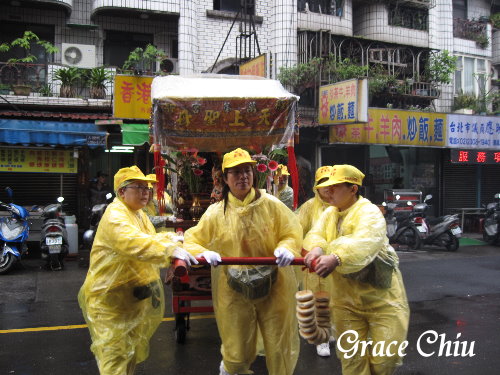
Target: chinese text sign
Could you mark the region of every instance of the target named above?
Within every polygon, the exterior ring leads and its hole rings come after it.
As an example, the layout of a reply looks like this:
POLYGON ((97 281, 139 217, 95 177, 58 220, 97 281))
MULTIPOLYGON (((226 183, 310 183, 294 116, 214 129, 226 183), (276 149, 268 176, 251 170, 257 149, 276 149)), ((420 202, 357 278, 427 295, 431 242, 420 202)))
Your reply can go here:
POLYGON ((72 150, 45 150, 23 149, 0 148, 0 171, 9 172, 43 172, 50 173, 77 173, 77 161, 73 156, 72 150))
POLYGON ((114 88, 114 99, 113 116, 119 118, 142 119, 149 119, 151 115, 151 86, 153 77, 132 76, 122 75, 118 75, 115 77, 114 88))

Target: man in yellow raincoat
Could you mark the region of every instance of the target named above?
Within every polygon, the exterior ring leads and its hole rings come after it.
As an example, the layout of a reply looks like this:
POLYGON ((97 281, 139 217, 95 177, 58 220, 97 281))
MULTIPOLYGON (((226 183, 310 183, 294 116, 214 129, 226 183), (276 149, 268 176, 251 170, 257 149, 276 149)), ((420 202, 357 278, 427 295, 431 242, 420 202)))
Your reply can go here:
POLYGON ((255 163, 246 150, 237 149, 224 155, 222 166, 224 183, 223 200, 209 207, 196 227, 191 228, 186 232, 184 246, 191 254, 204 256, 212 266, 219 264, 222 257, 277 257, 277 266, 227 266, 212 267, 212 295, 217 324, 222 343, 221 351, 223 359, 219 370, 221 375, 236 374, 252 374, 250 367, 256 357, 257 326, 261 330, 269 375, 292 375, 299 355, 298 329, 295 314, 295 295, 297 284, 292 267, 286 267, 300 253, 302 242, 302 230, 296 216, 278 199, 255 187, 255 163))
POLYGON ((100 222, 90 255, 90 265, 85 281, 78 295, 79 303, 89 328, 92 340, 91 348, 96 358, 101 375, 132 375, 136 364, 145 360, 149 352, 149 340, 159 325, 164 314, 164 294, 159 272, 159 268, 168 266, 172 258, 176 258, 196 262, 193 257, 183 250, 173 233, 162 233, 156 234, 153 226, 142 209, 147 203, 150 190, 147 184, 155 181, 145 177, 138 167, 121 168, 114 176, 115 199, 107 208, 100 222))
POLYGON ((143 209, 145 213, 146 213, 156 229, 157 232, 168 231, 164 224, 168 221, 168 217, 172 214, 171 199, 169 195, 165 192, 163 192, 164 201, 165 207, 165 212, 160 216, 159 205, 157 198, 157 186, 158 186, 155 174, 149 174, 145 177, 156 181, 151 183, 152 189, 147 205, 143 209))
MULTIPOLYGON (((321 216, 325 209, 330 207, 329 187, 317 187, 320 183, 327 181, 332 170, 332 166, 323 166, 318 168, 315 174, 315 181, 314 192, 315 196, 307 201, 296 211, 303 230, 304 236, 308 233, 321 216)), ((321 291, 325 291, 331 294, 331 275, 326 278, 322 278, 306 269, 303 272, 302 288, 310 290, 314 292, 321 291)), ((327 342, 317 345, 317 354, 321 356, 330 356, 330 348, 328 340, 327 342)), ((330 299, 330 310, 334 302, 330 299)))
POLYGON ((324 278, 332 272, 333 321, 337 332, 337 355, 341 361, 343 375, 391 375, 402 361, 400 348, 405 346, 409 320, 409 308, 396 253, 387 241, 385 220, 378 207, 359 195, 358 190, 365 175, 352 165, 335 165, 327 181, 316 187, 330 187, 333 207, 327 208, 303 241, 305 249, 310 251, 306 258, 306 263, 309 267, 313 259, 317 259, 316 273, 324 278), (363 343, 371 342, 367 350, 363 350, 363 343))

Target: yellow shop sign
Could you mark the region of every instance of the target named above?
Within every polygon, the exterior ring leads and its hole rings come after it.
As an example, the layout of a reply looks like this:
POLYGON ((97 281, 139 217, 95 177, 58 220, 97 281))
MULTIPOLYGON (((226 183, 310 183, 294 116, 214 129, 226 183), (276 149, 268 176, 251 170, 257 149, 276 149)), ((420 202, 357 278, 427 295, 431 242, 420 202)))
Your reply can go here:
POLYGON ((388 144, 395 145, 403 145, 429 147, 445 147, 446 133, 446 114, 442 113, 436 113, 368 108, 368 122, 351 124, 337 125, 330 127, 330 143, 388 144))

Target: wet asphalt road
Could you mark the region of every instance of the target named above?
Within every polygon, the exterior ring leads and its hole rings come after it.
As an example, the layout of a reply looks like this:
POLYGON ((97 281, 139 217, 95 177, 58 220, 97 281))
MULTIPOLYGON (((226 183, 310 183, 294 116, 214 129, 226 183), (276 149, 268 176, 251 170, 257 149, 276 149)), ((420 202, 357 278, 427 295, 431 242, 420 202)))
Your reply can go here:
MULTIPOLYGON (((397 374, 428 375, 498 375, 500 371, 500 248, 487 246, 463 246, 455 253, 436 251, 423 251, 400 254, 402 271, 411 307, 408 354, 397 374), (466 341, 469 349, 474 341, 474 357, 438 356, 439 344, 421 345, 421 351, 428 353, 436 351, 431 357, 424 357, 417 349, 418 340, 427 330, 433 330, 446 340, 455 341, 458 334, 462 334, 458 341, 466 341)), ((86 270, 78 267, 76 260, 68 260, 64 271, 52 273, 41 268, 42 263, 35 252, 10 274, 0 276, 0 374, 33 375, 91 375, 99 373, 90 349, 90 338, 77 304, 76 295, 84 279, 86 270)), ((165 320, 151 340, 151 353, 149 359, 138 367, 136 374, 200 374, 217 375, 221 358, 219 350, 220 342, 212 314, 193 314, 185 345, 176 344, 170 303, 171 293, 167 286, 166 292, 168 304, 165 320)), ((317 374, 340 374, 340 364, 336 357, 321 358, 316 355, 315 348, 302 340, 300 357, 294 375, 317 374)), ((267 375, 263 358, 258 358, 252 368, 257 375, 267 375)))

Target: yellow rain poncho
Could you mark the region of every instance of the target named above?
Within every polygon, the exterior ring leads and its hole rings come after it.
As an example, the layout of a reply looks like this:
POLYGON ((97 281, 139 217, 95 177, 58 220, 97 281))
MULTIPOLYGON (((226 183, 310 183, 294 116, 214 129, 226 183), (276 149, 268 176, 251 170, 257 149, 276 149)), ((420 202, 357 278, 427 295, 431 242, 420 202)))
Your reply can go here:
POLYGON ((359 340, 384 341, 386 345, 393 341, 397 342, 396 348, 406 339, 409 319, 409 309, 406 294, 398 264, 397 255, 387 241, 385 220, 379 209, 366 199, 360 197, 351 207, 341 212, 335 207, 329 207, 305 238, 304 245, 307 251, 317 246, 322 248, 326 254, 335 254, 341 259, 341 265, 337 266, 332 274, 333 321, 338 334, 337 355, 342 361, 342 375, 388 375, 393 373, 397 365, 401 364, 401 359, 397 354, 397 350, 393 350, 394 356, 373 356, 371 352, 362 357, 360 348, 352 358, 344 359, 344 354, 338 350, 340 344, 345 351, 354 344, 348 344, 347 337, 342 337, 342 333, 352 329, 359 334, 359 340), (393 260, 394 270, 379 272, 387 274, 391 284, 388 288, 375 287, 370 283, 361 281, 363 272, 355 275, 377 258, 393 260))
MULTIPOLYGON (((256 357, 257 324, 261 330, 266 354, 266 362, 269 374, 278 375, 292 375, 299 355, 299 341, 295 311, 296 278, 292 267, 279 267, 277 277, 268 295, 257 299, 250 299, 228 286, 228 267, 222 264, 212 270, 212 290, 213 302, 219 333, 222 340, 221 350, 225 368, 231 374, 251 374, 250 366, 256 357)), ((253 188, 242 202, 229 193, 228 202, 225 214, 223 201, 209 207, 196 227, 190 228, 185 234, 184 248, 194 255, 198 255, 207 250, 217 251, 223 257, 273 257, 274 250, 278 247, 284 247, 298 257, 302 243, 302 231, 296 216, 277 199, 261 190, 261 196, 255 200, 255 191, 253 188)))
POLYGON ((89 328, 92 339, 91 349, 96 357, 101 375, 127 374, 131 367, 147 358, 149 350, 149 340, 159 325, 164 314, 164 294, 159 272, 159 268, 169 266, 171 255, 177 244, 170 240, 171 233, 157 233, 146 215, 142 210, 133 211, 117 197, 106 210, 100 222, 90 255, 90 266, 84 283, 78 295, 79 303, 89 328))

